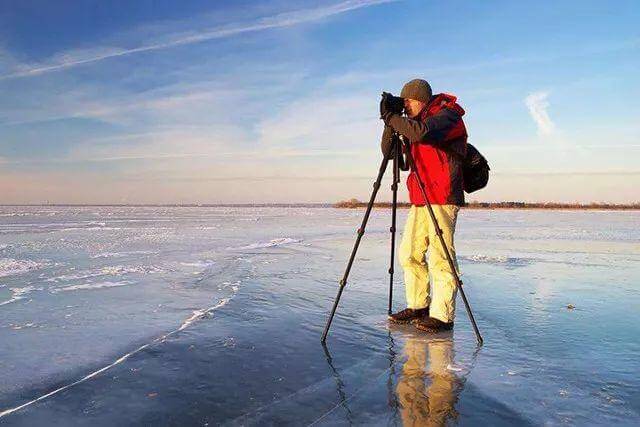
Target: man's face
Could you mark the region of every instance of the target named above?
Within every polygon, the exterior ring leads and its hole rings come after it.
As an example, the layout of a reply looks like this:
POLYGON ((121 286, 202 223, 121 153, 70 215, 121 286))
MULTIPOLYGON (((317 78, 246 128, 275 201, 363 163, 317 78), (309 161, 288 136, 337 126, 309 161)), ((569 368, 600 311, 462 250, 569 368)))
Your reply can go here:
POLYGON ((423 110, 426 105, 425 103, 418 100, 411 99, 407 98, 404 98, 404 105, 405 111, 408 117, 413 118, 417 116, 423 110))

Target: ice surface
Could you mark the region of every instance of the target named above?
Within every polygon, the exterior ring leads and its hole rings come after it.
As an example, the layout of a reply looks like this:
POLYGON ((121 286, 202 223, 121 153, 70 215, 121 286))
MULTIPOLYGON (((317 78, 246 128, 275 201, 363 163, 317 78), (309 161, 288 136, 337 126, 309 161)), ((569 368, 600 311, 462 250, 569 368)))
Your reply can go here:
MULTIPOLYGON (((479 350, 460 300, 454 334, 430 337, 410 327, 389 327, 386 323, 390 210, 374 210, 334 320, 326 351, 318 342, 364 211, 312 208, 0 207, 0 422, 9 425, 197 425, 225 423, 251 425, 442 424, 497 425, 637 425, 640 421, 640 340, 640 212, 462 210, 455 244, 467 293, 486 344, 479 350)), ((396 266, 395 308, 402 308, 401 268, 396 266)), ((402 224, 407 211, 401 209, 398 221, 402 224)))
POLYGON ((35 290, 42 290, 42 288, 37 288, 33 286, 27 286, 23 287, 10 287, 8 291, 11 291, 11 298, 7 300, 0 302, 0 305, 4 305, 23 299, 26 295, 35 290))

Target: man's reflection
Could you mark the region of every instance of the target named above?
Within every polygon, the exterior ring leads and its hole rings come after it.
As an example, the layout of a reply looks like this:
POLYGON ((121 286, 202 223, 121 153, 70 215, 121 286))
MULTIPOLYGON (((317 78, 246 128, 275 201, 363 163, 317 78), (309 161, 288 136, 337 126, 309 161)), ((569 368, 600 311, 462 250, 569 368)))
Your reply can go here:
POLYGON ((448 337, 437 339, 427 339, 408 336, 403 350, 406 358, 396 389, 401 417, 404 426, 441 426, 457 417, 455 406, 463 386, 463 380, 457 377, 449 367, 453 364, 453 344, 450 333, 448 337))

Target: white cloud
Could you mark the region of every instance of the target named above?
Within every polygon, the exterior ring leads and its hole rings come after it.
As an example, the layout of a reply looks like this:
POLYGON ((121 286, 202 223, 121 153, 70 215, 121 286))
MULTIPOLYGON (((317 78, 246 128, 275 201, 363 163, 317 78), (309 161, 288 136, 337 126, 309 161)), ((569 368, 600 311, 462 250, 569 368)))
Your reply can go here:
POLYGON ((126 49, 110 46, 99 46, 90 49, 74 50, 61 53, 48 63, 31 66, 22 66, 12 73, 0 75, 0 80, 38 75, 96 62, 106 59, 186 45, 217 39, 235 36, 240 34, 265 30, 292 26, 315 21, 354 10, 375 5, 392 2, 398 0, 347 0, 335 4, 314 8, 282 13, 250 22, 238 23, 195 31, 187 35, 180 33, 173 36, 169 35, 165 37, 166 41, 159 43, 144 44, 138 47, 126 49))
POLYGON ((549 106, 548 98, 549 92, 545 91, 540 91, 538 92, 534 92, 528 95, 525 99, 525 103, 533 120, 536 124, 538 129, 538 133, 542 135, 549 135, 555 132, 555 125, 549 116, 547 109, 549 106))

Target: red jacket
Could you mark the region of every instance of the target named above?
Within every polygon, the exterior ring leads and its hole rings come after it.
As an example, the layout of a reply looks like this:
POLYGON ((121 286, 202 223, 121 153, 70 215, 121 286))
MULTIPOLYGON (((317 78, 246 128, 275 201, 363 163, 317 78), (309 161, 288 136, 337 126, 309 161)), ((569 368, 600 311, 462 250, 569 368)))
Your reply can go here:
MULTIPOLYGON (((420 115, 420 122, 426 126, 420 141, 412 142, 411 149, 416 168, 425 187, 428 200, 432 204, 440 205, 451 204, 460 206, 464 204, 464 197, 462 167, 462 162, 467 148, 467 132, 462 117, 465 112, 456 102, 457 97, 447 94, 439 94, 433 98, 420 115)), ((424 199, 417 182, 416 173, 413 169, 406 180, 411 204, 420 206, 425 204, 424 199)))

